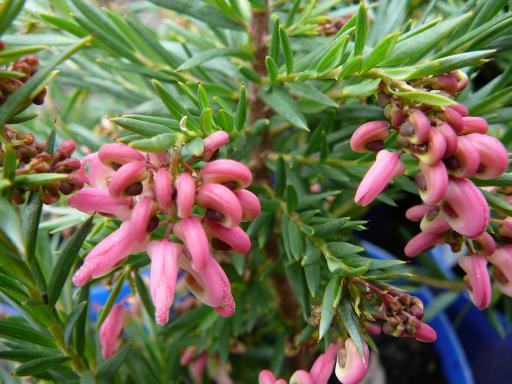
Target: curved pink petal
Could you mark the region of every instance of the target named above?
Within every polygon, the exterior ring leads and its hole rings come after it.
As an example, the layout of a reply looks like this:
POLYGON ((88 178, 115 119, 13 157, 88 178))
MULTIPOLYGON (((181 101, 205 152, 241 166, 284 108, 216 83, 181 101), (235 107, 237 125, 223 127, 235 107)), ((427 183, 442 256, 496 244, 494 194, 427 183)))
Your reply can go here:
MULTIPOLYGON (((250 251, 251 247, 251 243, 250 239, 243 229, 239 227, 227 228, 217 223, 208 220, 204 220, 203 224, 207 234, 221 241, 226 246, 231 249, 235 252, 240 253, 246 253, 250 251)), ((221 247, 217 249, 225 250, 225 248, 221 247)), ((212 244, 214 248, 215 248, 215 244, 212 244)))
POLYGON ((419 323, 416 327, 416 331, 414 335, 411 336, 422 342, 430 343, 435 342, 437 338, 437 334, 435 330, 430 326, 427 324, 423 322, 419 322, 419 323))
POLYGON ((100 277, 109 273, 128 257, 132 253, 142 251, 146 243, 141 243, 134 240, 131 234, 129 222, 125 222, 115 231, 104 239, 93 248, 85 258, 83 263, 73 277, 73 281, 76 286, 81 286, 87 283, 92 279, 100 277))
POLYGON ((399 127, 399 131, 400 135, 404 137, 413 144, 420 145, 426 143, 428 139, 431 127, 429 118, 419 109, 409 109, 407 112, 407 118, 405 122, 399 127))
POLYGON ((134 206, 130 220, 130 229, 131 235, 135 241, 142 242, 146 240, 148 236, 148 231, 150 228, 150 221, 153 217, 155 213, 155 208, 153 200, 149 196, 144 196, 134 206))
POLYGON ((502 246, 498 247, 493 254, 486 259, 494 265, 494 270, 493 275, 496 284, 502 293, 512 298, 512 245, 507 244, 502 246))
POLYGON ((419 159, 421 163, 424 163, 428 165, 434 165, 442 159, 446 152, 446 141, 442 133, 435 128, 431 128, 429 135, 429 139, 427 143, 421 146, 411 145, 410 148, 411 152, 419 159))
POLYGON ((79 172, 83 180, 88 184, 95 187, 107 188, 107 181, 114 172, 111 168, 106 166, 98 158, 98 153, 93 153, 86 156, 81 162, 81 166, 79 172), (88 170, 86 173, 85 168, 88 164, 89 166, 88 170))
POLYGON ((231 185, 237 188, 246 188, 252 183, 252 174, 248 167, 237 161, 226 159, 218 159, 207 164, 202 168, 200 173, 204 183, 210 183, 227 184, 232 190, 231 185))
POLYGON ((228 228, 232 228, 238 226, 242 218, 242 208, 238 199, 234 193, 228 188, 221 184, 211 183, 206 183, 197 189, 196 204, 201 207, 207 209, 207 211, 205 215, 208 219, 217 221, 228 228))
POLYGON ((338 351, 335 372, 338 379, 344 384, 357 384, 365 377, 369 364, 369 350, 366 341, 363 340, 364 353, 364 357, 361 357, 354 342, 350 339, 345 340, 344 347, 338 351))
POLYGON ((477 133, 482 134, 486 134, 488 130, 488 123, 484 118, 480 117, 466 116, 468 117, 463 117, 463 129, 462 134, 466 135, 468 134, 477 133))
POLYGON ((384 114, 389 120, 392 128, 396 128, 399 127, 403 120, 403 113, 402 108, 399 102, 393 98, 389 101, 391 102, 384 106, 384 114))
POLYGON ((182 240, 188 253, 192 259, 193 266, 195 270, 202 270, 207 267, 210 259, 212 259, 209 247, 208 239, 200 220, 196 216, 191 216, 186 219, 180 220, 174 227, 174 232, 178 238, 182 240))
POLYGON ((276 380, 277 380, 273 373, 271 371, 267 370, 263 370, 259 373, 258 380, 258 384, 275 384, 276 380))
POLYGON ((508 151, 499 140, 491 136, 476 133, 466 135, 467 139, 470 140, 473 145, 479 153, 480 164, 474 176, 481 179, 493 179, 503 174, 507 170, 508 164, 508 151))
POLYGON ((178 270, 177 262, 178 258, 181 253, 181 248, 180 246, 165 239, 157 241, 153 241, 148 244, 147 251, 151 259, 150 284, 150 290, 155 309, 155 315, 156 319, 159 324, 166 324, 169 319, 169 310, 173 302, 178 270))
POLYGON ((469 115, 469 112, 466 106, 460 103, 456 103, 458 104, 451 105, 450 108, 456 111, 463 117, 465 117, 469 115))
POLYGON ((458 111, 451 106, 447 107, 446 107, 441 115, 442 119, 445 121, 452 127, 456 134, 462 134, 464 128, 463 117, 458 111))
POLYGON ((480 165, 480 158, 478 150, 466 136, 459 136, 457 142, 457 148, 454 156, 445 160, 445 164, 450 174, 461 178, 466 178, 474 175, 477 171, 480 165))
POLYGON ((229 134, 224 131, 216 131, 205 138, 203 142, 204 150, 200 160, 209 161, 216 152, 223 146, 229 143, 229 134))
POLYGON ((311 376, 307 371, 302 370, 298 370, 293 373, 293 374, 290 379, 290 384, 316 384, 312 377, 311 376))
POLYGON ((118 143, 103 144, 98 152, 98 158, 103 164, 117 168, 121 165, 126 164, 130 162, 137 161, 145 161, 146 159, 144 155, 137 150, 132 148, 126 144, 118 143))
POLYGON ((444 216, 433 210, 423 218, 420 224, 420 229, 421 227, 422 232, 434 234, 441 234, 449 230, 450 230, 450 226, 446 220, 445 220, 444 216))
POLYGON ((387 121, 370 121, 358 127, 351 136, 350 145, 352 151, 360 153, 371 151, 377 151, 383 149, 383 141, 389 136, 390 126, 387 121))
POLYGON ((424 204, 420 204, 411 207, 407 210, 405 214, 407 219, 416 222, 421 220, 427 213, 431 211, 434 207, 429 205, 424 204))
POLYGON ((442 134, 445 140, 445 152, 442 158, 448 158, 452 157, 455 153, 457 148, 458 137, 457 135, 451 126, 444 122, 442 122, 434 128, 442 134))
POLYGON ((167 168, 159 168, 155 175, 154 174, 155 193, 156 200, 158 204, 159 209, 163 212, 168 212, 172 206, 173 200, 172 202, 173 197, 172 176, 167 168))
POLYGON ((148 173, 145 162, 139 161, 141 162, 132 162, 122 165, 112 176, 109 183, 109 193, 114 197, 121 197, 125 195, 137 195, 142 193, 142 186, 141 182, 147 178, 148 173), (135 185, 139 185, 140 188, 134 188, 132 193, 131 187, 135 185))
POLYGON ((496 243, 494 239, 489 233, 485 232, 483 235, 478 238, 474 239, 473 242, 475 246, 477 255, 482 256, 487 256, 491 255, 495 252, 496 248, 496 243))
POLYGON ((261 205, 258 197, 253 193, 248 190, 244 189, 240 189, 232 191, 238 199, 242 209, 242 221, 251 221, 257 218, 261 211, 261 205))
POLYGON ((436 245, 442 242, 443 238, 442 234, 436 234, 421 232, 409 240, 404 249, 405 255, 411 257, 415 256, 436 245))
POLYGON ((125 308, 124 308, 122 303, 113 305, 108 315, 102 324, 99 331, 99 336, 101 347, 102 355, 104 359, 109 359, 117 352, 120 342, 120 338, 122 334, 125 323, 129 315, 129 311, 125 308))
POLYGON ((363 178, 357 189, 355 197, 355 202, 362 206, 366 206, 372 202, 386 187, 391 179, 404 173, 405 168, 404 164, 400 161, 400 154, 383 150, 378 152, 375 163, 370 168, 363 178))
POLYGON ((419 179, 418 188, 420 196, 425 203, 429 205, 433 205, 436 204, 442 200, 446 192, 448 184, 448 175, 444 163, 440 162, 430 166, 420 162, 419 164, 422 175, 419 179))
POLYGON ((488 272, 487 269, 487 262, 485 258, 474 254, 461 257, 458 262, 460 266, 467 274, 464 279, 468 292, 472 301, 478 309, 482 310, 489 306, 491 299, 492 290, 488 272))
POLYGON ((177 193, 176 201, 177 213, 179 218, 186 219, 191 215, 193 206, 195 201, 196 188, 194 179, 190 173, 186 172, 180 174, 176 180, 176 188, 175 193, 177 193))
POLYGON ((320 355, 314 362, 310 371, 310 374, 313 379, 315 384, 327 384, 332 374, 336 361, 337 348, 336 344, 330 344, 326 352, 320 355))
POLYGON ((477 187, 470 180, 451 177, 450 178, 442 207, 443 214, 453 230, 465 236, 472 238, 481 236, 485 231, 490 219, 490 210, 485 198, 477 187))
POLYGON ((112 215, 124 221, 130 218, 132 210, 133 199, 129 197, 121 198, 112 198, 106 189, 92 188, 87 188, 78 191, 75 194, 68 198, 68 205, 83 212, 91 214, 97 212, 107 215, 112 215))

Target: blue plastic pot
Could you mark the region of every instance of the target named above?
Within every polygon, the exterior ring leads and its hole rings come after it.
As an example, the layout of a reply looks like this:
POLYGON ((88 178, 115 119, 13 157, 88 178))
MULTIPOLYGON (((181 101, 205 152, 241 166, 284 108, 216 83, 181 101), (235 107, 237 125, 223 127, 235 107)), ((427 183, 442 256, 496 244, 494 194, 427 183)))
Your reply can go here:
MULTIPOLYGON (((436 330, 438 336, 434 346, 439 355, 445 377, 448 383, 453 384, 470 384, 474 383, 473 374, 460 341, 448 317, 445 313, 440 313, 427 323, 436 330)), ((361 241, 369 257, 377 259, 394 259, 395 257, 381 248, 373 244, 366 241, 361 241)), ((421 299, 426 306, 431 302, 434 296, 430 289, 422 286, 419 290, 412 293, 421 299)))

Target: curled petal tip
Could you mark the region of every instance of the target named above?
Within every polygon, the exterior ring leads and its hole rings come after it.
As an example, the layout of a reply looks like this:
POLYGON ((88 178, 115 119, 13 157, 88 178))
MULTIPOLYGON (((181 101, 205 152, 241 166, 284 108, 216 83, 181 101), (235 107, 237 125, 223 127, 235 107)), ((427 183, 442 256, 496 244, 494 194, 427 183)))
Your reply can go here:
POLYGON ((463 256, 459 260, 459 265, 466 273, 465 281, 468 292, 474 304, 481 310, 489 306, 491 299, 491 294, 492 290, 487 269, 487 262, 485 258, 477 255, 463 256))
POLYGON ((276 381, 276 377, 275 376, 271 371, 267 370, 263 370, 259 373, 258 380, 258 384, 275 384, 276 381))
POLYGON ((191 216, 186 219, 180 220, 174 227, 174 232, 178 238, 182 240, 188 253, 192 259, 193 268, 197 270, 202 270, 207 267, 209 261, 212 257, 210 253, 208 240, 204 229, 199 219, 195 216, 191 216))
POLYGON ((141 161, 137 162, 132 162, 122 165, 112 176, 110 180, 108 189, 111 196, 117 198, 130 195, 137 195, 141 194, 143 190, 141 182, 145 180, 148 174, 145 162, 141 161))
POLYGON ((196 189, 195 182, 191 174, 187 172, 183 172, 177 179, 176 182, 176 194, 177 192, 176 200, 177 214, 179 218, 186 219, 191 215, 193 206, 195 201, 195 197, 196 189))
MULTIPOLYGON (((222 246, 226 246, 234 251, 238 253, 247 253, 251 248, 251 244, 249 236, 239 227, 227 228, 217 223, 208 220, 204 220, 203 224, 206 231, 208 235, 213 237, 222 242, 221 247, 217 248, 221 250, 222 246)), ((215 242, 211 244, 215 249, 215 242)))
POLYGON ((364 357, 361 357, 354 342, 350 338, 345 341, 344 347, 338 352, 335 373, 338 379, 344 384, 358 384, 364 377, 368 369, 369 355, 369 350, 365 341, 363 339, 364 357))
POLYGON ((144 155, 138 151, 125 144, 119 143, 111 143, 102 145, 98 153, 99 160, 104 164, 110 166, 115 167, 135 161, 145 161, 144 155))
POLYGON ((251 221, 257 218, 261 211, 261 205, 259 200, 257 196, 253 193, 245 189, 241 189, 233 191, 235 195, 238 199, 242 209, 242 221, 251 221))
POLYGON ((164 212, 168 212, 172 205, 173 188, 172 185, 172 177, 168 169, 160 168, 154 176, 155 190, 155 196, 158 203, 159 209, 164 212))
POLYGON ((209 161, 218 150, 229 142, 229 134, 224 131, 216 131, 205 138, 203 143, 204 147, 203 155, 200 157, 204 161, 209 161))
POLYGON ((493 179, 503 174, 507 170, 508 164, 508 151, 500 141, 494 137, 478 133, 473 133, 466 136, 471 142, 478 152, 480 161, 479 166, 474 176, 481 179, 493 179))
POLYGON ((239 188, 246 188, 252 183, 252 175, 248 167, 237 161, 226 159, 221 159, 210 162, 201 169, 201 176, 204 183, 234 184, 239 188))
POLYGON ((436 234, 421 232, 409 240, 404 249, 405 256, 411 257, 415 256, 425 251, 442 242, 443 238, 442 234, 436 234))
POLYGON ((426 214, 434 208, 434 207, 429 205, 423 204, 419 204, 421 205, 416 205, 411 207, 406 211, 405 215, 408 220, 417 222, 421 220, 426 214))
POLYGON ((437 339, 437 334, 435 330, 427 324, 422 322, 420 322, 416 329, 416 333, 413 336, 418 340, 423 342, 430 343, 435 342, 437 339))
POLYGON ((207 209, 206 217, 214 220, 229 228, 237 227, 242 218, 242 208, 238 199, 234 193, 228 188, 221 184, 211 183, 206 183, 197 189, 196 201, 197 205, 207 209))
POLYGON ((355 152, 362 153, 375 150, 375 148, 383 149, 383 142, 389 135, 390 127, 388 122, 384 121, 372 121, 362 125, 355 130, 350 140, 350 148, 355 152), (375 146, 377 142, 379 145, 375 146))
POLYGON ((433 205, 439 203, 443 198, 446 192, 448 184, 448 176, 445 165, 441 162, 439 162, 433 165, 428 165, 420 162, 420 169, 422 173, 417 180, 418 187, 420 196, 426 205, 433 205))
POLYGON ((468 116, 462 118, 463 122, 463 129, 462 134, 466 135, 468 134, 477 133, 482 134, 486 134, 488 130, 488 125, 487 121, 483 118, 479 117, 468 116))

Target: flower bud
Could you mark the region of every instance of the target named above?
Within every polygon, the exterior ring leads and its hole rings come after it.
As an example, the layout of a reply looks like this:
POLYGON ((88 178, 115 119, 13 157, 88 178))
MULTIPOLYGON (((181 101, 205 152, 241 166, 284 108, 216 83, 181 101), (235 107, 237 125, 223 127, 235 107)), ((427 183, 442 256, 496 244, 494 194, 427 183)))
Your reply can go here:
POLYGON ((385 121, 372 121, 362 125, 355 130, 351 137, 350 144, 352 151, 360 153, 371 151, 377 151, 383 149, 383 142, 389 135, 389 123, 385 121))

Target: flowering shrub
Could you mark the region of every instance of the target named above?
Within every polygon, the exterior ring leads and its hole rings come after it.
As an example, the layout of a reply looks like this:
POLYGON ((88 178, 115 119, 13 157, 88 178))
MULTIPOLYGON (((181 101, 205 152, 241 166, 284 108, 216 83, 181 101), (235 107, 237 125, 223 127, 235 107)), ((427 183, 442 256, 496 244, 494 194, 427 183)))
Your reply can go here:
POLYGON ((511 15, 506 1, 434 1, 427 4, 404 0, 387 0, 350 5, 334 1, 226 0, 109 2, 104 8, 83 0, 40 1, 7 0, 0 4, 0 194, 0 303, 7 313, 0 320, 2 379, 12 383, 25 376, 52 382, 181 382, 326 384, 335 378, 346 384, 362 382, 384 337, 404 337, 412 343, 433 343, 439 337, 429 321, 458 296, 442 291, 427 309, 414 291, 421 283, 456 292, 466 291, 474 305, 494 319, 509 316, 512 291, 512 179, 509 168, 511 79, 508 68, 511 15), (371 259, 361 244, 378 204, 402 207, 408 222, 384 221, 391 234, 396 260, 371 259), (459 281, 440 276, 427 251, 443 244, 458 256, 459 281), (96 293, 104 291, 108 297, 98 302, 96 293))

